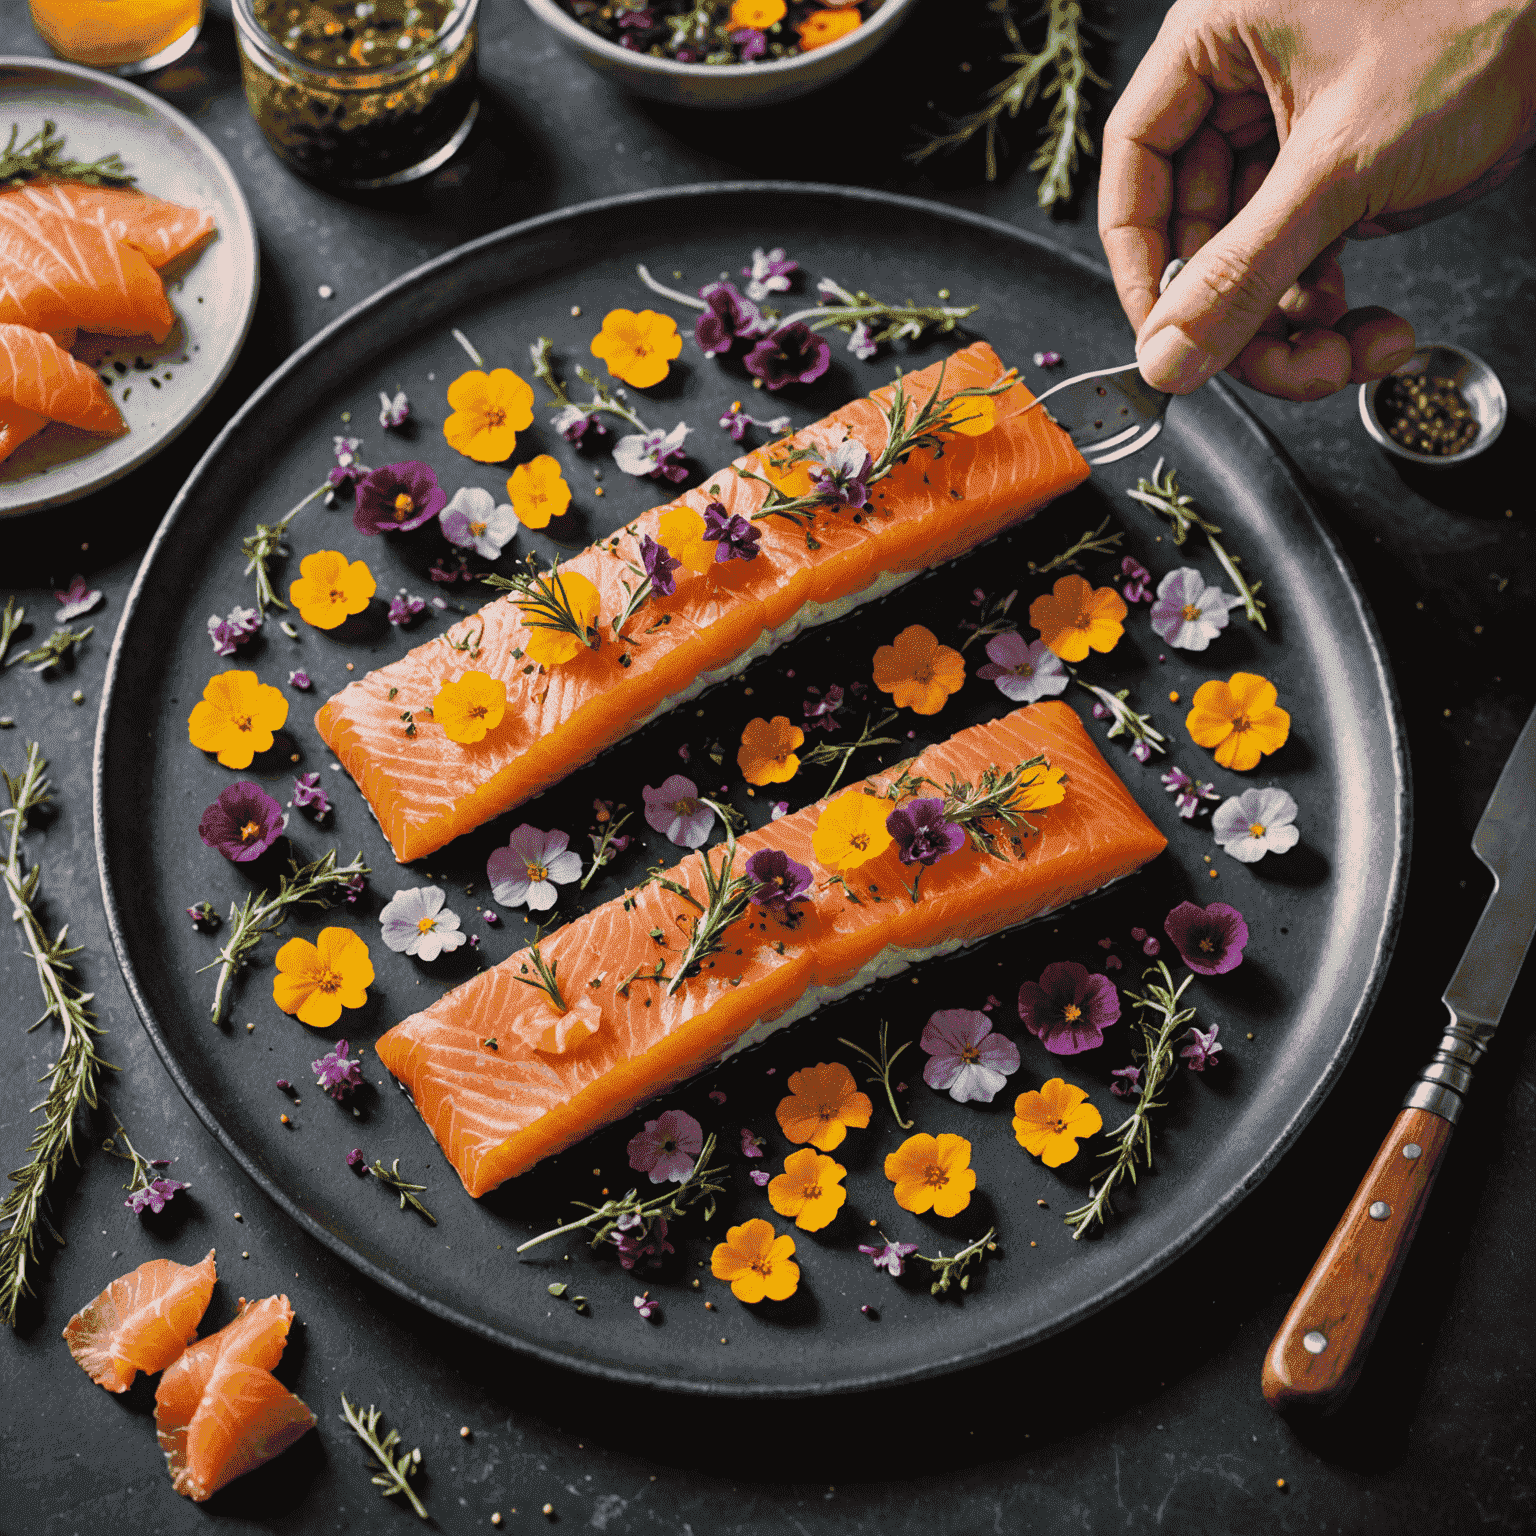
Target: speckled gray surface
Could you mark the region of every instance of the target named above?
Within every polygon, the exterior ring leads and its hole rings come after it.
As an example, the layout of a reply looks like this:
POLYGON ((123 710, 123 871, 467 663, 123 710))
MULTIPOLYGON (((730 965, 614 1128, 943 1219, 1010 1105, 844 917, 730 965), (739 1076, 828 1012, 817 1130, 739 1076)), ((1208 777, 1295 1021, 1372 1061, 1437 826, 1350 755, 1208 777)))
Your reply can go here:
MULTIPOLYGON (((1513 476, 1514 453, 1453 482, 1402 474, 1363 442, 1350 395, 1304 409, 1260 401, 1257 409, 1301 464, 1373 603, 1403 695, 1417 790, 1415 857, 1399 950, 1366 1038, 1339 1086, 1280 1168, 1209 1239, 1128 1300, 1026 1355, 940 1382, 827 1405, 714 1408, 584 1381, 489 1349, 359 1280, 268 1205, 203 1132, 154 1057, 111 961, 89 834, 89 749, 106 648, 143 545, 198 452, 264 374, 336 311, 429 256, 513 218, 632 187, 768 174, 860 182, 950 198, 1096 255, 1090 203, 1054 223, 1038 212, 1021 168, 987 188, 970 162, 920 177, 899 163, 913 109, 892 104, 907 80, 956 79, 968 45, 932 34, 943 9, 930 2, 899 39, 831 100, 730 123, 628 103, 557 52, 523 9, 504 2, 488 16, 483 50, 491 117, 467 155, 424 189, 348 203, 293 181, 258 141, 233 81, 231 33, 215 9, 206 45, 161 88, 227 150, 257 215, 266 282, 255 328, 235 374, 203 418, 154 465, 48 523, 9 530, 3 582, 47 623, 53 589, 79 568, 108 593, 93 640, 73 672, 47 681, 15 668, 0 676, 1 758, 13 767, 24 735, 37 735, 53 763, 61 810, 34 843, 111 1032, 112 1103, 141 1141, 177 1157, 196 1198, 169 1228, 143 1228, 121 1208, 121 1166, 96 1155, 64 1180, 57 1212, 70 1244, 43 1264, 40 1303, 0 1348, 7 1383, 4 1529, 61 1534, 123 1524, 151 1533, 228 1529, 369 1532, 411 1523, 368 1487, 364 1457, 334 1418, 339 1390, 386 1405, 424 1455, 428 1503, 444 1530, 537 1524, 548 1501, 561 1524, 612 1532, 1346 1531, 1530 1529, 1536 1492, 1530 1444, 1536 1056, 1524 1024, 1536 994, 1526 978, 1481 1076, 1365 1378, 1343 1415, 1318 1427, 1281 1424, 1258 1397, 1261 1352, 1439 1029, 1439 991, 1488 889, 1466 840, 1533 697, 1524 655, 1532 603, 1531 492, 1513 476), (143 1390, 113 1400, 85 1383, 56 1337, 66 1317, 108 1277, 148 1257, 218 1246, 226 1279, 215 1304, 286 1288, 302 1320, 283 1372, 325 1421, 279 1463, 198 1511, 169 1492, 143 1390), (872 127, 855 139, 828 128, 842 110, 872 127)), ((1501 449, 1529 440, 1536 409, 1527 345, 1536 328, 1535 200, 1530 171, 1453 221, 1351 251, 1349 271, 1363 302, 1378 298, 1489 359, 1503 376, 1516 418, 1501 449)), ((49 1032, 23 1033, 35 1015, 31 970, 11 944, 0 944, 7 1049, 0 1071, 0 1158, 20 1159, 49 1032)), ((1110 74, 1121 82, 1155 30, 1155 8, 1125 7, 1110 20, 1119 38, 1110 74)), ((6 47, 39 52, 17 0, 0 0, 6 47)))

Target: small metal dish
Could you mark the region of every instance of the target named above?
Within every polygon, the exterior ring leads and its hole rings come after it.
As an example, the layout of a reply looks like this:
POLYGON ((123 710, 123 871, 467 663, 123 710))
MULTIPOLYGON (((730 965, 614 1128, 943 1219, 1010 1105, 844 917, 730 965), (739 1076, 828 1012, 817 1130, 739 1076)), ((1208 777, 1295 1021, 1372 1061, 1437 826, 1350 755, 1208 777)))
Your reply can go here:
POLYGON ((1360 385, 1359 414, 1368 434, 1388 453, 1412 463, 1432 468, 1447 468, 1461 465, 1480 454, 1493 444, 1505 425, 1508 409, 1505 391, 1497 375, 1482 359, 1462 348, 1446 343, 1421 344, 1410 358, 1394 372, 1396 376, 1423 372, 1436 379, 1449 379, 1460 391, 1478 420, 1479 432, 1470 445, 1459 453, 1443 456, 1425 454, 1410 450, 1390 436, 1378 413, 1378 394, 1387 378, 1360 385))

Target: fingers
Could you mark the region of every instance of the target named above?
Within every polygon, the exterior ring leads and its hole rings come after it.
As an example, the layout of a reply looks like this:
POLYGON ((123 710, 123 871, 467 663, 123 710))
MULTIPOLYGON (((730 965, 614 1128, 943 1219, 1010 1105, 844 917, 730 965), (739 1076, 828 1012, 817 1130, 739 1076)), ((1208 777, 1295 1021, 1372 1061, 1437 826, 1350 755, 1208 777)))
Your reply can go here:
POLYGON ((1367 306, 1348 312, 1337 321, 1333 328, 1346 339, 1350 347, 1353 361, 1350 382, 1360 383, 1383 377, 1406 363, 1416 348, 1416 339, 1413 327, 1407 320, 1380 306, 1367 306))
MULTIPOLYGON (((1309 324, 1294 332, 1276 333, 1275 322, 1279 310, 1229 366, 1226 372, 1260 392, 1298 402, 1317 400, 1345 387, 1385 376, 1408 360, 1415 347, 1414 331, 1407 321, 1383 308, 1370 306, 1340 314, 1330 325, 1309 324)), ((1327 305, 1342 301, 1342 281, 1335 294, 1327 285, 1309 290, 1314 308, 1323 313, 1327 305)))
POLYGON ((1176 159, 1174 182, 1174 215, 1172 229, 1172 245, 1175 255, 1188 259, 1226 222, 1230 212, 1233 154, 1227 139, 1212 126, 1202 126, 1176 159))

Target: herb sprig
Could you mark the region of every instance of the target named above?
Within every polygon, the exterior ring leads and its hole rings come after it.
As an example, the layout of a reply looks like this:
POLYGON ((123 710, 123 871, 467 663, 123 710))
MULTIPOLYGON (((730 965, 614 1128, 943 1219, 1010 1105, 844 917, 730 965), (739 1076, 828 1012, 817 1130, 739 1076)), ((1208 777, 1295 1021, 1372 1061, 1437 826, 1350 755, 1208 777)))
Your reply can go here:
POLYGON ((373 1455, 379 1469, 370 1480, 383 1491, 383 1496, 403 1495, 421 1519, 430 1519, 428 1511, 408 1481, 420 1469, 421 1457, 419 1447, 394 1455, 394 1449, 400 1439, 399 1431, 393 1428, 380 1440, 378 1431, 382 1413, 373 1404, 365 1411, 357 1409, 342 1392, 343 1416, 347 1424, 373 1455))
POLYGON ((593 858, 590 866, 579 882, 578 889, 584 889, 599 870, 615 856, 610 850, 611 845, 623 826, 633 817, 622 805, 617 808, 622 814, 609 813, 600 832, 589 834, 593 845, 593 858))
POLYGON ((40 178, 64 180, 95 186, 123 187, 133 185, 136 180, 116 151, 88 163, 64 157, 65 140, 52 120, 45 120, 41 129, 20 143, 19 124, 13 123, 6 146, 0 153, 0 187, 17 187, 40 178))
POLYGON ((892 710, 887 712, 876 722, 868 715, 857 739, 846 743, 821 742, 800 756, 801 766, 818 766, 836 762, 837 770, 824 793, 829 797, 836 789, 854 754, 868 748, 886 745, 900 745, 900 739, 876 734, 890 726, 898 717, 899 711, 892 710))
POLYGON ((960 628, 970 631, 960 645, 962 653, 977 641, 1002 633, 1016 630, 1016 625, 1007 619, 1008 614, 1019 594, 1016 588, 999 599, 984 599, 978 590, 977 600, 981 608, 980 618, 976 621, 963 621, 960 628))
POLYGON ((1027 562, 1027 568, 1032 576, 1043 576, 1062 568, 1078 568, 1081 564, 1081 557, 1087 554, 1110 553, 1118 546, 1123 538, 1123 532, 1105 533, 1109 526, 1109 519, 1105 518, 1097 529, 1083 533, 1075 542, 1064 551, 1043 564, 1038 565, 1033 561, 1027 562))
MULTIPOLYGON (((46 641, 28 651, 12 656, 5 662, 6 666, 26 663, 34 673, 41 673, 63 662, 94 632, 94 625, 77 632, 63 625, 53 631, 46 641)), ((17 624, 23 615, 18 613, 17 624)))
POLYGON ((985 824, 995 821, 1015 832, 1022 830, 1032 833, 1038 830, 1024 815, 1023 803, 1029 789, 1039 778, 1037 770, 1049 766, 1045 755, 1039 754, 1006 770, 992 765, 983 770, 975 783, 960 780, 953 770, 943 790, 945 819, 963 828, 971 847, 995 857, 1003 857, 998 848, 998 835, 985 824))
POLYGON ((269 566, 271 560, 288 552, 282 541, 289 524, 298 513, 330 489, 328 480, 312 491, 274 524, 258 523, 254 532, 242 541, 242 553, 248 558, 244 573, 255 578, 257 611, 264 616, 268 606, 287 610, 288 604, 282 601, 272 585, 269 566))
POLYGON ((1067 667, 1075 682, 1093 695, 1114 720, 1107 734, 1110 739, 1124 735, 1130 737, 1132 754, 1144 763, 1153 751, 1166 753, 1166 738, 1154 725, 1150 716, 1139 713, 1128 704, 1129 688, 1124 688, 1112 693, 1098 685, 1085 682, 1072 667, 1067 667))
POLYGON ((4 662, 12 640, 18 630, 25 623, 25 609, 17 606, 13 596, 7 596, 4 611, 0 615, 0 663, 4 662))
POLYGON ((884 1090, 897 1125, 904 1130, 910 1130, 915 1122, 903 1118, 897 1106, 891 1077, 896 1061, 913 1042, 908 1041, 898 1046, 894 1052, 889 1050, 888 1041, 889 1023, 882 1020, 879 1033, 878 1054, 847 1039, 839 1037, 839 1041, 865 1060, 873 1070, 868 1080, 872 1083, 878 1082, 884 1090))
POLYGON ((952 1283, 958 1283, 959 1290, 968 1291, 972 1266, 979 1267, 996 1247, 996 1227, 987 1230, 982 1236, 952 1256, 929 1256, 919 1253, 913 1256, 931 1267, 937 1277, 930 1286, 930 1293, 935 1296, 946 1292, 952 1283))
POLYGON ((592 392, 591 400, 584 402, 572 400, 566 386, 555 373, 552 360, 553 340, 542 336, 529 348, 535 375, 545 386, 553 397, 553 404, 563 409, 576 409, 587 415, 605 413, 624 421, 643 434, 650 431, 649 427, 624 400, 619 393, 609 389, 592 371, 584 366, 577 366, 576 375, 592 392))
MULTIPOLYGON (((691 920, 688 944, 667 987, 667 997, 673 996, 685 982, 700 971, 704 962, 723 950, 725 932, 746 914, 756 882, 749 876, 733 874, 737 839, 726 820, 726 844, 717 867, 706 849, 700 857, 706 896, 699 916, 691 920)), ((696 906, 700 904, 690 896, 696 906)))
POLYGON ((588 626, 576 614, 557 565, 542 574, 537 571, 535 558, 531 553, 526 557, 525 568, 508 577, 495 572, 482 577, 483 583, 507 594, 519 609, 528 627, 572 635, 594 651, 602 644, 600 630, 595 626, 588 626))
MULTIPOLYGON (((532 978, 524 974, 513 975, 512 979, 545 993, 554 1009, 562 1015, 570 1010, 562 994, 557 977, 558 962, 546 962, 542 956, 537 940, 530 948, 529 958, 535 974, 532 978)), ((526 972, 530 966, 525 962, 520 970, 526 972)))
POLYGON ((370 1174, 398 1196, 401 1210, 414 1209, 434 1227, 437 1223, 435 1217, 418 1197, 428 1187, 423 1184, 409 1182, 398 1170, 398 1156, 387 1169, 380 1158, 367 1167, 370 1174))

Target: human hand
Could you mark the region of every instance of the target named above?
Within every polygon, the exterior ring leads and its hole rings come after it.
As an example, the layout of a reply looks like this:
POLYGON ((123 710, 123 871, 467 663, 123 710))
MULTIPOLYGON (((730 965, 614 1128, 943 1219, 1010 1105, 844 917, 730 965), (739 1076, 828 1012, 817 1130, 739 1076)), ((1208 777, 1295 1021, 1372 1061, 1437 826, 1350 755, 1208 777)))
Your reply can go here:
POLYGON ((1098 226, 1123 307, 1136 330, 1142 376, 1157 388, 1186 394, 1221 368, 1264 393, 1306 401, 1390 372, 1410 356, 1415 340, 1410 322, 1381 307, 1349 309, 1338 255, 1346 238, 1368 238, 1415 226, 1490 190, 1508 177, 1536 140, 1536 0, 1177 0, 1105 126, 1098 226), (1158 277, 1174 255, 1188 262, 1159 298, 1158 277))

